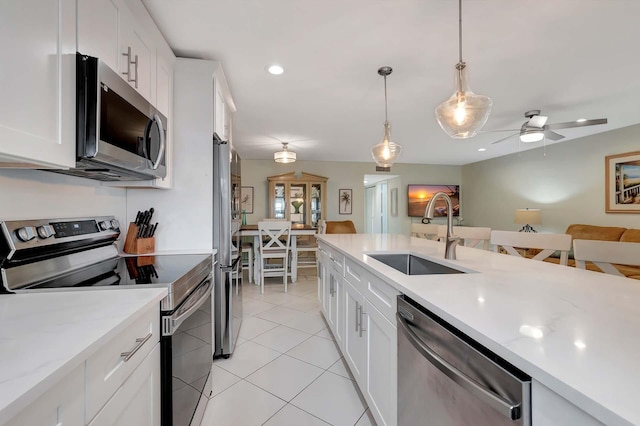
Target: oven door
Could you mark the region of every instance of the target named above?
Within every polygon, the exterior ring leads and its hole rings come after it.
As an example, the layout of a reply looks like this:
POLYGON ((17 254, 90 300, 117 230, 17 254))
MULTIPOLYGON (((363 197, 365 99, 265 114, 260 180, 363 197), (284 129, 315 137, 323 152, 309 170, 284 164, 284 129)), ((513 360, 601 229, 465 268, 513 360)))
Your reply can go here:
POLYGON ((211 393, 209 375, 211 371, 213 358, 211 297, 212 281, 211 276, 195 289, 191 295, 175 310, 162 313, 161 364, 161 422, 163 426, 196 426, 200 424, 206 402, 211 393))

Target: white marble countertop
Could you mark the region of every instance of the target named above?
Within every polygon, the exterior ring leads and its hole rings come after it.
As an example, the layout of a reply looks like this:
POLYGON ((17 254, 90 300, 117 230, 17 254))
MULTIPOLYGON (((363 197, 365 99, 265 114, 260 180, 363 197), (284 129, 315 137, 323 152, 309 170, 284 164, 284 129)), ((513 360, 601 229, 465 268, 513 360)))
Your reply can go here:
POLYGON ((610 425, 640 425, 639 401, 640 361, 640 281, 471 248, 458 247, 456 261, 444 261, 444 244, 402 235, 320 235, 317 239, 342 252, 349 258, 359 261, 367 269, 480 343, 605 424, 610 425), (408 276, 367 256, 366 252, 386 252, 411 252, 454 267, 478 272, 465 274, 408 276))
POLYGON ((149 308, 167 295, 166 288, 53 292, 0 295, 0 419, 8 419, 17 414, 69 373, 100 347, 127 327, 149 308))

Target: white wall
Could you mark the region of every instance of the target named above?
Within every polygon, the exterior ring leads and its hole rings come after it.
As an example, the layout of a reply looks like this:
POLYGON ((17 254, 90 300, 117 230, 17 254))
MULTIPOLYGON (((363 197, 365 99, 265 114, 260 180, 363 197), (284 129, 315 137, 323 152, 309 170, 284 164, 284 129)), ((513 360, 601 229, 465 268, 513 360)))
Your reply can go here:
MULTIPOLYGON (((359 232, 364 232, 364 220, 365 190, 363 180, 365 174, 375 174, 375 163, 308 161, 297 161, 291 164, 278 164, 271 160, 242 160, 242 186, 254 186, 254 214, 247 214, 247 223, 256 223, 260 220, 269 216, 268 205, 268 176, 294 172, 305 172, 328 177, 327 188, 327 220, 352 220, 359 232), (338 189, 353 189, 353 207, 351 215, 338 215, 338 189)), ((461 166, 448 166, 405 164, 397 164, 392 167, 391 173, 400 177, 390 183, 389 188, 398 187, 398 218, 389 222, 389 232, 409 234, 411 220, 407 215, 407 184, 461 184, 461 166)))
POLYGON ((97 215, 114 215, 122 224, 126 223, 126 189, 103 186, 97 181, 36 170, 20 170, 0 169, 0 220, 59 218, 70 218, 97 215))
POLYGON ((619 226, 640 229, 640 215, 605 213, 605 156, 640 150, 640 124, 546 147, 546 157, 541 148, 463 166, 461 195, 464 211, 465 225, 476 226, 488 226, 494 229, 517 230, 522 226, 513 224, 513 215, 516 208, 540 208, 542 212, 542 225, 533 226, 536 230, 550 232, 564 232, 569 224, 580 223, 607 226, 619 226))

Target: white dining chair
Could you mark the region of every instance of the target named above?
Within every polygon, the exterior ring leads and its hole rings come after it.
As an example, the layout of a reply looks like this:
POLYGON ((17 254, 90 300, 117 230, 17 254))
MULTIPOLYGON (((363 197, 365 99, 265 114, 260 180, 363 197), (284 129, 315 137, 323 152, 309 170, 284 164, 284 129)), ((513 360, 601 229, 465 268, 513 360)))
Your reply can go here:
POLYGON ((242 249, 242 253, 243 257, 242 262, 242 269, 247 268, 248 270, 248 278, 249 282, 253 282, 253 251, 254 251, 252 243, 243 242, 242 249), (244 256, 246 252, 246 262, 244 256))
POLYGON ((283 276, 284 290, 287 293, 288 275, 288 263, 290 248, 291 221, 260 221, 258 224, 259 236, 261 241, 259 253, 260 253, 260 279, 261 293, 264 293, 264 280, 266 276, 283 276), (269 262, 275 259, 280 259, 281 263, 277 265, 269 262))
POLYGON ((443 225, 434 224, 430 224, 412 223, 411 226, 411 235, 415 237, 428 239, 431 240, 438 240, 438 235, 439 227, 443 225))
POLYGON ((588 240, 573 240, 574 256, 577 268, 586 269, 586 260, 594 263, 602 272, 613 275, 624 276, 613 264, 630 265, 640 265, 640 243, 608 241, 588 240))
POLYGON ((502 231, 492 230, 490 242, 494 245, 494 251, 498 252, 500 246, 510 255, 524 257, 515 248, 528 249, 539 249, 542 250, 531 259, 542 261, 559 250, 560 252, 560 265, 568 265, 568 253, 571 248, 572 236, 567 234, 550 234, 526 232, 502 231))
MULTIPOLYGON (((487 227, 454 226, 453 227, 453 235, 462 239, 461 244, 466 247, 477 248, 488 250, 491 237, 491 228, 487 227)), ((447 234, 447 225, 439 225, 437 237, 443 241, 447 234)))

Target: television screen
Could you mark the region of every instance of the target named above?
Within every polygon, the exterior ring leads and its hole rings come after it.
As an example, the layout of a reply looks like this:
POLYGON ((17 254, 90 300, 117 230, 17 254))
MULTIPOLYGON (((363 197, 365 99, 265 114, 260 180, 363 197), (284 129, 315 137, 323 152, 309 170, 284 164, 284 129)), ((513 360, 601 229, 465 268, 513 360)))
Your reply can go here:
MULTIPOLYGON (((408 184, 408 217, 423 217, 425 210, 427 204, 436 192, 443 192, 451 197, 453 208, 453 216, 459 216, 460 206, 460 185, 430 185, 408 184)), ((434 213, 434 217, 447 217, 447 210, 445 201, 441 198, 436 201, 434 213)))

